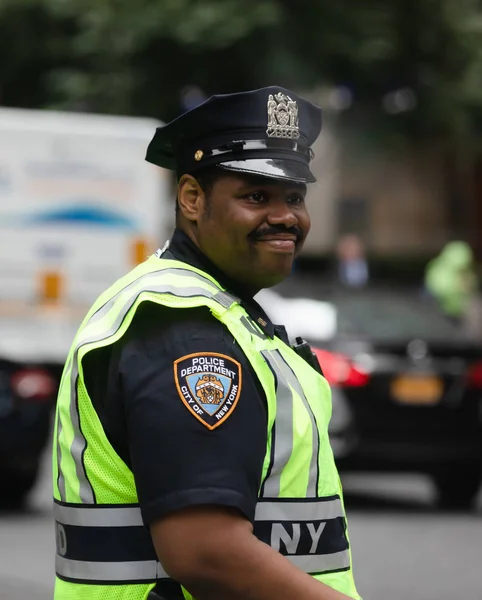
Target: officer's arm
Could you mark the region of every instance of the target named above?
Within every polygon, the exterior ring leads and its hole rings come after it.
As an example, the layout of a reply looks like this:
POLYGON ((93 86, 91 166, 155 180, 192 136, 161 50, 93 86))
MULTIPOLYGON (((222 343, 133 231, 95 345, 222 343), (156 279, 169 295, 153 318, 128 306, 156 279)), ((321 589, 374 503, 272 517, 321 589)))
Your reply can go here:
POLYGON ((293 566, 287 559, 254 536, 251 523, 236 510, 217 506, 197 506, 174 512, 151 524, 151 533, 158 556, 168 574, 183 585, 198 600, 291 600, 295 599, 312 600, 349 600, 349 597, 327 586, 293 566))
POLYGON ((150 528, 163 568, 195 594, 196 600, 241 599, 340 600, 346 597, 331 590, 291 565, 286 558, 256 538, 252 531, 267 441, 267 419, 265 399, 246 358, 228 330, 205 309, 168 310, 161 320, 157 309, 146 305, 137 331, 122 350, 118 368, 130 457, 143 519, 150 528), (230 394, 216 415, 202 397, 210 373, 217 374, 212 383, 217 391, 230 394))

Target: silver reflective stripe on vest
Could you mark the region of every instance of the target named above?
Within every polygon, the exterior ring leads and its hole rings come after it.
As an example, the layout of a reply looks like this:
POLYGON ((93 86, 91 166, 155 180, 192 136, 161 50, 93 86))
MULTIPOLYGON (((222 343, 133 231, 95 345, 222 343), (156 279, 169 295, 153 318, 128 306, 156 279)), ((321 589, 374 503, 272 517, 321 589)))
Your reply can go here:
POLYGON ((350 557, 348 549, 340 552, 323 555, 288 555, 284 557, 292 563, 292 564, 306 573, 313 575, 325 573, 332 571, 345 570, 350 568, 350 557))
MULTIPOLYGON (((162 276, 149 274, 139 279, 136 283, 142 282, 143 286, 138 286, 132 290, 130 295, 125 294, 126 297, 122 303, 122 308, 120 312, 117 316, 111 329, 111 336, 118 329, 127 313, 139 295, 144 292, 149 293, 151 292, 170 295, 184 298, 199 297, 209 298, 215 300, 225 308, 227 308, 227 294, 220 289, 215 293, 211 293, 200 287, 180 287, 162 282, 162 276)), ((79 345, 77 349, 81 346, 92 341, 97 341, 97 336, 89 336, 89 325, 94 324, 94 321, 89 321, 86 325, 79 338, 79 345)), ((117 295, 105 305, 108 309, 107 312, 113 308, 121 295, 117 295)), ((229 306, 236 300, 232 299, 229 306)))
MULTIPOLYGON (((109 338, 116 333, 130 309, 139 295, 144 292, 148 293, 152 292, 186 298, 198 296, 213 299, 226 309, 239 300, 223 291, 212 282, 205 277, 188 269, 168 268, 161 271, 151 272, 130 283, 103 306, 91 319, 98 320, 109 312, 122 294, 126 295, 122 307, 113 324, 106 330, 99 334, 88 335, 89 325, 92 320, 87 323, 79 338, 78 343, 73 355, 70 378, 71 382, 70 415, 74 436, 70 450, 71 455, 75 463, 76 473, 79 483, 79 495, 82 502, 88 504, 95 504, 95 497, 93 489, 86 475, 83 459, 83 455, 87 444, 80 427, 80 416, 77 405, 78 354, 82 346, 109 338), (207 291, 203 288, 178 286, 162 282, 163 275, 185 275, 189 273, 189 277, 212 286, 212 292, 207 291), (129 295, 124 293, 134 287, 129 295)), ((67 498, 61 496, 61 501, 67 498)))
POLYGON ((148 279, 157 279, 163 274, 174 275, 179 277, 189 278, 194 276, 199 281, 209 285, 213 288, 213 296, 218 292, 220 288, 208 278, 203 276, 188 269, 178 268, 165 268, 150 272, 141 277, 136 279, 123 288, 98 310, 97 310, 88 321, 93 323, 98 321, 106 315, 120 295, 137 286, 139 282, 148 279))
POLYGON ((55 503, 53 513, 56 521, 63 525, 68 525, 88 527, 120 527, 143 526, 143 523, 139 506, 119 506, 117 507, 97 505, 93 507, 86 508, 82 506, 67 506, 55 503))
POLYGON ((245 315, 241 316, 240 321, 251 334, 256 336, 261 339, 265 341, 266 337, 262 331, 257 329, 252 321, 247 318, 245 315))
POLYGON ((269 497, 276 497, 280 495, 281 474, 289 459, 293 450, 293 409, 294 400, 292 392, 281 372, 277 362, 279 360, 274 352, 262 351, 262 355, 267 362, 276 377, 276 418, 273 427, 273 433, 272 442, 274 449, 272 447, 273 461, 267 479, 264 484, 263 495, 269 497))
MULTIPOLYGON (((60 411, 58 411, 57 416, 57 437, 56 441, 57 455, 57 483, 59 495, 61 500, 66 500, 66 490, 65 477, 61 467, 62 457, 62 450, 60 442, 62 430, 62 422, 60 416, 60 411)), ((70 370, 71 366, 72 359, 70 353, 64 369, 65 374, 70 370)), ((62 376, 61 385, 65 385, 64 380, 62 376)))
POLYGON ((169 577, 158 561, 153 561, 108 562, 96 562, 72 560, 56 555, 55 568, 57 575, 62 578, 76 580, 106 582, 121 582, 150 581, 154 582, 157 579, 169 577))
POLYGON ((60 418, 60 414, 58 414, 57 423, 57 481, 58 491, 61 499, 65 499, 66 495, 65 478, 61 467, 62 453, 61 446, 59 442, 62 431, 62 423, 60 418))
POLYGON ((293 450, 293 418, 294 402, 293 389, 300 396, 310 418, 312 430, 312 448, 309 472, 308 486, 305 494, 309 497, 316 497, 318 484, 318 469, 319 435, 317 425, 307 399, 299 382, 291 369, 284 360, 279 351, 265 351, 261 353, 276 376, 277 381, 276 392, 276 409, 277 413, 273 431, 274 457, 270 472, 264 484, 263 495, 267 497, 277 497, 280 493, 280 480, 282 472, 288 462, 293 450))
POLYGON ((278 353, 280 360, 279 364, 282 372, 288 383, 297 393, 302 400, 311 422, 312 434, 312 450, 309 471, 309 477, 307 491, 306 493, 307 497, 317 497, 318 493, 319 465, 318 466, 319 452, 319 433, 318 428, 314 414, 298 379, 290 367, 280 353, 278 353))
POLYGON ((340 498, 335 497, 328 499, 323 499, 315 501, 298 501, 293 500, 285 501, 280 501, 272 500, 266 501, 262 500, 257 503, 255 513, 255 521, 291 521, 302 522, 306 521, 310 522, 327 520, 345 516, 342 504, 340 498))
POLYGON ((80 427, 80 413, 77 404, 77 389, 78 369, 76 361, 77 355, 77 350, 74 355, 74 359, 71 372, 71 394, 69 412, 74 435, 70 449, 70 453, 74 461, 77 478, 79 482, 79 495, 81 502, 88 504, 95 504, 95 495, 91 484, 87 477, 83 460, 84 452, 87 444, 80 427))

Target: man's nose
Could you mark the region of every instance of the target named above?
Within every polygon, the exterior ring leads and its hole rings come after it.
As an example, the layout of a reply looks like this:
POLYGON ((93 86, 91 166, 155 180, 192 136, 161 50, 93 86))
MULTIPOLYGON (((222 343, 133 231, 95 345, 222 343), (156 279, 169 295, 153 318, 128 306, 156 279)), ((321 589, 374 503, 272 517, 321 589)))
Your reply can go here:
POLYGON ((284 225, 287 229, 298 224, 298 219, 291 205, 286 200, 280 200, 278 201, 274 201, 270 204, 270 208, 267 220, 270 225, 284 225))

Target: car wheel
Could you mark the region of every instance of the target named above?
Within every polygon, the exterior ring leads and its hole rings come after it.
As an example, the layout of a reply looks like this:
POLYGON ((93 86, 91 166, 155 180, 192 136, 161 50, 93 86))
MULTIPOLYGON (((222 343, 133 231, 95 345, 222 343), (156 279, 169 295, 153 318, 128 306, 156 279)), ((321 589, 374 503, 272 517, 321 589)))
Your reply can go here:
POLYGON ((472 465, 462 464, 464 465, 453 466, 433 475, 433 480, 437 491, 438 499, 438 506, 443 509, 450 510, 467 510, 472 508, 480 487, 482 470, 479 464, 472 465))
POLYGON ((0 471, 0 480, 5 484, 0 494, 0 507, 4 508, 15 509, 22 508, 29 493, 35 485, 39 469, 37 468, 27 471, 4 471, 0 471))

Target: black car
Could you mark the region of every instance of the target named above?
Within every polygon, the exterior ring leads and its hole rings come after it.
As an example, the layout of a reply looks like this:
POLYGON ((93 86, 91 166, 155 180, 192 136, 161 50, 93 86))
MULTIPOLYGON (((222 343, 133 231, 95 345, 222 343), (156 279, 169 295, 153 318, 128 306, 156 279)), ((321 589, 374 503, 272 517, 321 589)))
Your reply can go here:
POLYGON ((21 505, 36 481, 42 455, 48 441, 52 415, 58 384, 58 377, 47 368, 35 365, 20 365, 4 360, 0 361, 0 506, 17 507, 21 505))
MULTIPOLYGON (((458 324, 441 315, 431 301, 419 294, 412 295, 383 290, 330 293, 316 309, 316 300, 307 300, 306 308, 301 299, 283 299, 274 319, 283 316, 290 336, 303 335, 314 347, 324 373, 332 388, 333 412, 330 424, 330 439, 340 471, 356 470, 421 472, 430 475, 436 486, 440 505, 446 508, 464 508, 470 506, 479 488, 482 470, 482 340, 478 343, 458 324), (301 332, 300 312, 306 325, 301 332)), ((273 295, 267 307, 273 306, 273 295)))

